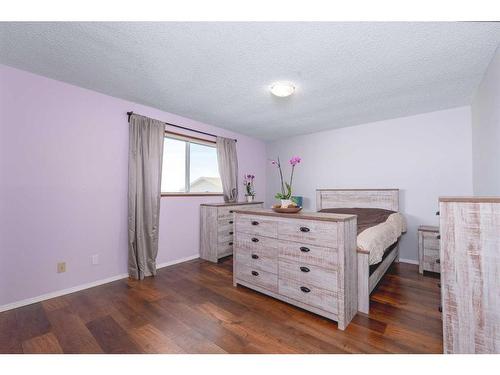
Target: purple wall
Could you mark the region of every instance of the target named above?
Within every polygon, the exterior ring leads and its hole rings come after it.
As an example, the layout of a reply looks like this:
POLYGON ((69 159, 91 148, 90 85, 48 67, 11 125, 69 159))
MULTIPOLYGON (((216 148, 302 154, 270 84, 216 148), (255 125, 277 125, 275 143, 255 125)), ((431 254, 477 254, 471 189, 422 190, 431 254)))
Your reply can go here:
MULTIPOLYGON (((0 256, 0 306, 25 299, 126 273, 127 245, 127 210, 128 132, 126 112, 130 110, 162 120, 238 139, 237 143, 240 174, 251 172, 256 175, 257 199, 264 199, 266 154, 264 143, 248 137, 158 110, 0 65, 0 256), (56 274, 58 261, 67 261, 67 273, 56 274), (92 254, 99 254, 100 264, 91 266, 92 254)), ((199 249, 199 203, 221 201, 219 197, 162 198, 161 206, 159 263, 168 262, 198 254, 199 249)))

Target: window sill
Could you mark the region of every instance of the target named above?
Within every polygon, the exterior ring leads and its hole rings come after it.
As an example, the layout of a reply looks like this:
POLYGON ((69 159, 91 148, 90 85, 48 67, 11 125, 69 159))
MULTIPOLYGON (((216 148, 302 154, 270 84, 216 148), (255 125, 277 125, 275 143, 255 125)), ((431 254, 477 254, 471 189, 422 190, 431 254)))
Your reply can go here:
POLYGON ((223 193, 161 193, 161 197, 190 197, 209 196, 223 196, 223 193))

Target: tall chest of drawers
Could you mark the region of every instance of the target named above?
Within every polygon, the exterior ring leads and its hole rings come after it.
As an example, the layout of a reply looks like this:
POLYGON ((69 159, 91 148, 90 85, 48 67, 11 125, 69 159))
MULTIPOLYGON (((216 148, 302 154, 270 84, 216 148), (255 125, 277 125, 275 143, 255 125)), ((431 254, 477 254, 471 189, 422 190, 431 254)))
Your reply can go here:
POLYGON ((444 352, 465 354, 474 353, 500 353, 500 197, 444 197, 439 200, 440 224, 441 285, 444 352))
POLYGON ((233 232, 234 210, 241 209, 261 208, 264 202, 251 202, 253 203, 242 202, 238 203, 222 203, 202 204, 200 208, 201 213, 200 232, 200 258, 210 261, 216 262, 221 258, 233 254, 233 232))
POLYGON ((304 309, 337 321, 339 329, 344 330, 357 312, 356 216, 321 213, 278 214, 270 210, 257 209, 235 211, 233 283, 245 286, 304 309))

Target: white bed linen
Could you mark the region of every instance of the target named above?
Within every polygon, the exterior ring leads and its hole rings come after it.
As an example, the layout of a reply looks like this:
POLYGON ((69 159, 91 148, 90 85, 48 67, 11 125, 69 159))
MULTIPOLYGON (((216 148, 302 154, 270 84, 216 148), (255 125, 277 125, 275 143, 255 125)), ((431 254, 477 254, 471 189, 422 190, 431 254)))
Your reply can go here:
POLYGON ((375 226, 369 228, 360 233, 357 237, 357 247, 362 250, 369 252, 369 264, 371 265, 379 263, 382 259, 385 250, 390 246, 396 242, 402 233, 406 232, 406 221, 403 215, 399 213, 392 213, 386 221, 375 226))

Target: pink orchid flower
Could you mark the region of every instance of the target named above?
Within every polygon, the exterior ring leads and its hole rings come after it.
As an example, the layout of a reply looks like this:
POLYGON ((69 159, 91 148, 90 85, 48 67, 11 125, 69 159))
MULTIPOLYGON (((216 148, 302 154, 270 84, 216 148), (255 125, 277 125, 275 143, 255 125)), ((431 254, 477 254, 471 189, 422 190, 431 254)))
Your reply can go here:
POLYGON ((295 156, 291 158, 290 161, 289 161, 292 166, 295 166, 301 162, 301 158, 297 156, 295 156))

